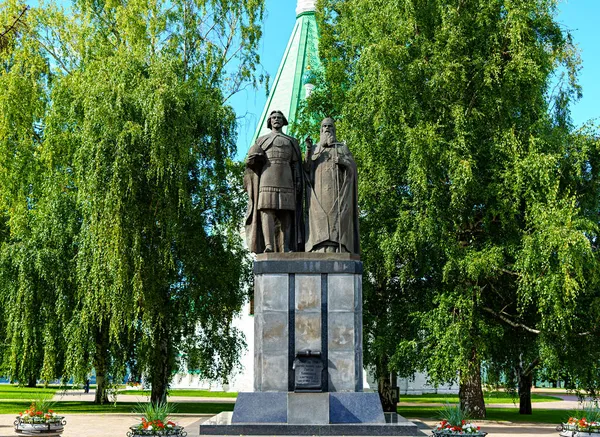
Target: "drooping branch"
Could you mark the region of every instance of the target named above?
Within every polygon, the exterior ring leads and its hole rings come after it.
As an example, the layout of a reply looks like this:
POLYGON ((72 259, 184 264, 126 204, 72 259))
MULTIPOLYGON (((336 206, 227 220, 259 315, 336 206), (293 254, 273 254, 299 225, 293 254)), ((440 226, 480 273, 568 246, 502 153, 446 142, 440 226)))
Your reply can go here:
MULTIPOLYGON (((512 320, 505 314, 501 314, 496 312, 490 308, 486 307, 482 307, 482 309, 498 319, 499 319, 511 326, 516 328, 520 328, 537 335, 541 333, 541 331, 530 327, 521 323, 512 320)), ((581 336, 589 336, 595 333, 592 331, 585 331, 583 332, 576 333, 576 335, 581 336)))
POLYGON ((499 268, 500 271, 506 274, 508 274, 514 276, 520 277, 521 275, 519 273, 503 268, 499 268))
POLYGON ((0 34, 0 48, 4 47, 5 39, 9 33, 17 28, 18 24, 20 24, 23 17, 26 12, 29 8, 29 6, 25 6, 21 11, 19 15, 15 19, 9 27, 1 33, 0 34))
POLYGON ((541 363, 541 358, 538 356, 531 362, 523 372, 523 375, 527 376, 531 374, 536 367, 541 363))
POLYGON ((495 317, 501 320, 511 326, 516 328, 520 328, 537 335, 541 333, 541 331, 527 326, 521 323, 513 321, 505 315, 497 313, 490 308, 486 307, 482 307, 483 310, 491 314, 495 317))
POLYGON ((63 61, 61 57, 42 41, 39 37, 38 42, 44 49, 63 69, 67 74, 71 73, 69 69, 63 61))

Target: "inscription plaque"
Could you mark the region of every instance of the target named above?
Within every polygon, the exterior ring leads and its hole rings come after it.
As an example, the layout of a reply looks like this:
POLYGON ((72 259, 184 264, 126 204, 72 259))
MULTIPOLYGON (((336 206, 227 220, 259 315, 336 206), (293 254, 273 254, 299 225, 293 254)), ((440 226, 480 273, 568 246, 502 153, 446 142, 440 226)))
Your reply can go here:
POLYGON ((309 350, 300 352, 297 354, 292 367, 295 372, 295 392, 322 392, 322 375, 324 367, 320 352, 313 352, 309 350))

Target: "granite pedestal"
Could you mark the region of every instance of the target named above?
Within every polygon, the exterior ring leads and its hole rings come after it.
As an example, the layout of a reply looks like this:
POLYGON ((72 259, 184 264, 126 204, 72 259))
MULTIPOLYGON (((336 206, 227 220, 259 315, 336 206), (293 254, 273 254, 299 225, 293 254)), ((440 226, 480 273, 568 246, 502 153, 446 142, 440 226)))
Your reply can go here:
POLYGON ((355 256, 348 254, 304 253, 273 253, 258 255, 254 266, 255 282, 254 292, 255 302, 255 351, 254 390, 258 392, 267 391, 295 391, 293 362, 297 354, 304 351, 320 352, 326 371, 323 378, 323 391, 336 392, 362 392, 362 262, 355 256))
POLYGON ((279 423, 268 424, 254 423, 232 423, 232 412, 223 412, 209 419, 200 425, 199 435, 258 435, 281 436, 426 436, 423 432, 413 423, 396 414, 392 417, 390 413, 386 413, 386 420, 390 417, 390 421, 376 424, 366 423, 336 424, 301 424, 279 423))
POLYGON ((362 263, 357 255, 330 253, 271 253, 258 255, 254 267, 255 346, 254 393, 239 393, 233 413, 221 413, 200 426, 200 435, 421 435, 417 426, 397 415, 385 416, 377 393, 362 392, 362 263), (313 368, 323 369, 320 379, 322 387, 309 386, 315 393, 302 393, 304 387, 299 387, 294 363, 300 364, 300 356, 318 357, 323 362, 313 368))
POLYGON ((295 435, 339 436, 343 435, 356 436, 360 435, 379 436, 408 436, 423 435, 415 424, 406 420, 397 414, 383 413, 377 393, 346 392, 328 393, 256 392, 254 393, 240 393, 233 413, 223 412, 200 425, 200 435, 295 435))

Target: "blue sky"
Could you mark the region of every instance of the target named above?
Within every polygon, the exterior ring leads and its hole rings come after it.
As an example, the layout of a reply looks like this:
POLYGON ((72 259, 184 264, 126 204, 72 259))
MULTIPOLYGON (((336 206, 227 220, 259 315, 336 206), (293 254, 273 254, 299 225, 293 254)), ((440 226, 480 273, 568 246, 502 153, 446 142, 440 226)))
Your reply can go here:
MULTIPOLYGON (((572 115, 574 123, 579 126, 589 120, 600 117, 600 27, 598 23, 600 16, 600 0, 562 0, 559 5, 558 22, 572 33, 574 40, 578 45, 583 63, 578 82, 583 86, 583 98, 572 106, 572 115)), ((274 79, 295 21, 296 0, 266 0, 266 17, 264 22, 263 37, 260 48, 262 68, 274 79)), ((264 89, 256 90, 248 89, 233 97, 230 102, 238 114, 238 158, 245 156, 266 100, 264 89)))
POLYGON ((583 62, 578 82, 583 86, 583 98, 572 107, 572 117, 576 125, 580 125, 591 119, 598 119, 600 115, 600 29, 597 22, 600 17, 600 0, 568 0, 560 3, 560 13, 558 17, 558 22, 571 32, 580 50, 580 54, 583 62))

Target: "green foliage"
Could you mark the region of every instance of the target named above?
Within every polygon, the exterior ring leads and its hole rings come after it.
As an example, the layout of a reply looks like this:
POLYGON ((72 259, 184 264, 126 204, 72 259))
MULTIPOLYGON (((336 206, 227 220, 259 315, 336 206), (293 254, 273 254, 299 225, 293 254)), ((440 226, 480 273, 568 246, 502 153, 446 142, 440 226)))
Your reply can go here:
POLYGON ((585 418, 588 423, 600 422, 600 408, 597 403, 587 402, 582 405, 582 408, 574 411, 571 415, 571 417, 578 418, 585 418))
POLYGON ((62 195, 58 181, 44 172, 43 143, 44 138, 43 121, 48 105, 48 93, 52 79, 49 62, 35 38, 35 14, 25 10, 23 4, 16 2, 4 2, 0 7, 0 23, 15 23, 13 31, 6 36, 10 41, 0 53, 1 70, 0 75, 0 219, 2 229, 0 241, 0 291, 3 297, 3 349, 2 353, 3 373, 23 384, 34 384, 39 377, 47 381, 61 375, 64 362, 65 339, 62 334, 65 321, 70 315, 68 305, 73 285, 73 276, 70 270, 74 253, 72 233, 77 224, 74 220, 73 204, 62 195))
POLYGON ((57 403, 46 397, 42 397, 35 399, 31 402, 30 407, 33 411, 40 411, 44 413, 48 413, 51 409, 52 411, 56 406, 57 403))
POLYGON ((174 405, 165 402, 163 403, 141 403, 135 408, 133 412, 140 415, 148 422, 159 421, 166 424, 169 418, 175 411, 174 405))
MULTIPOLYGON (((126 366, 148 376, 153 386, 153 400, 164 397, 173 373, 185 367, 200 371, 204 378, 226 378, 233 371, 244 343, 240 333, 230 323, 245 299, 244 286, 249 267, 237 227, 242 215, 241 173, 232 160, 235 153, 235 114, 226 99, 247 84, 258 85, 261 79, 253 74, 259 62, 257 50, 263 11, 263 0, 239 2, 145 1, 122 2, 77 0, 67 13, 53 2, 28 11, 26 31, 17 32, 2 53, 0 112, 0 234, 3 238, 0 256, 0 278, 5 312, 4 373, 22 382, 73 376, 82 383, 94 366, 101 391, 124 374, 126 366)), ((3 22, 21 6, 3 2, 3 22)))
POLYGON ((440 419, 445 420, 452 426, 462 426, 464 420, 468 419, 466 412, 462 409, 460 405, 456 404, 446 404, 440 409, 438 414, 440 419))
POLYGON ((579 346, 597 336, 597 312, 587 310, 597 302, 598 258, 595 248, 598 231, 598 133, 593 127, 573 128, 569 118, 569 103, 581 94, 575 78, 581 65, 570 35, 555 21, 556 1, 425 1, 321 0, 318 5, 321 34, 320 54, 325 69, 320 83, 306 103, 298 130, 307 132, 308 120, 331 114, 338 118, 338 135, 348 142, 358 164, 362 255, 365 265, 365 362, 383 373, 392 370, 405 374, 426 369, 433 384, 457 379, 463 384, 479 372, 480 362, 498 364, 504 375, 519 365, 540 362, 553 369, 573 369, 570 380, 594 391, 598 381, 595 350, 586 347, 578 356, 570 344, 579 346))

